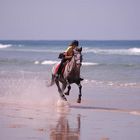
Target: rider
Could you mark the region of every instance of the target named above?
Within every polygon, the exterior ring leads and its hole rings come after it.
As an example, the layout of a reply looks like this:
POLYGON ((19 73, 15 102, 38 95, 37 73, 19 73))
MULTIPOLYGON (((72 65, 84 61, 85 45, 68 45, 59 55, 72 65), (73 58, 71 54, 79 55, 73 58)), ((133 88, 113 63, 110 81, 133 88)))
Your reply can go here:
POLYGON ((68 47, 64 53, 60 53, 59 58, 61 58, 62 59, 59 67, 57 72, 56 77, 60 77, 59 76, 61 73, 64 63, 65 62, 68 60, 70 61, 73 56, 74 52, 73 51, 75 48, 79 46, 79 42, 77 40, 73 40, 68 47))

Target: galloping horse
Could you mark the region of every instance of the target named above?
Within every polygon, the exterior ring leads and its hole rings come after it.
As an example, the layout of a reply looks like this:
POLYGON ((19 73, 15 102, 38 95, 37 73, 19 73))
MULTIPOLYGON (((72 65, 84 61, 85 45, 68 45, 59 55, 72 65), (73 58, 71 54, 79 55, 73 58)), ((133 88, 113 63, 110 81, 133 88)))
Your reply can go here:
POLYGON ((60 94, 60 96, 63 100, 67 101, 66 97, 65 96, 65 95, 69 95, 69 93, 71 89, 71 88, 70 84, 74 83, 78 85, 79 87, 79 94, 78 98, 77 103, 81 103, 81 98, 82 94, 81 91, 82 87, 81 82, 83 79, 80 78, 80 69, 82 62, 82 48, 83 47, 74 49, 74 54, 72 58, 69 62, 67 62, 65 67, 62 69, 64 69, 62 73, 59 77, 56 77, 56 72, 59 64, 55 65, 52 70, 52 77, 50 85, 51 86, 55 83, 57 85, 59 94, 60 94), (66 86, 68 90, 64 93, 64 91, 66 88, 66 86), (62 87, 60 87, 60 83, 62 83, 62 87))

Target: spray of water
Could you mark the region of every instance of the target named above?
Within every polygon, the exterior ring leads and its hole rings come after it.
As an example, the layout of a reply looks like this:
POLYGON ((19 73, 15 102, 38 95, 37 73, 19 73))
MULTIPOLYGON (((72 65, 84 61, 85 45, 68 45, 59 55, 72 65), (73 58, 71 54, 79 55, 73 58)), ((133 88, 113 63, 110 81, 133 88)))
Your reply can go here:
POLYGON ((57 103, 58 99, 60 103, 59 96, 56 86, 51 87, 47 87, 46 84, 47 78, 44 77, 42 78, 39 73, 27 73, 23 72, 11 74, 12 73, 8 74, 7 72, 3 72, 3 75, 2 73, 0 74, 1 78, 0 83, 0 102, 10 103, 14 103, 30 105, 44 106, 48 107, 53 106, 57 106, 57 103))

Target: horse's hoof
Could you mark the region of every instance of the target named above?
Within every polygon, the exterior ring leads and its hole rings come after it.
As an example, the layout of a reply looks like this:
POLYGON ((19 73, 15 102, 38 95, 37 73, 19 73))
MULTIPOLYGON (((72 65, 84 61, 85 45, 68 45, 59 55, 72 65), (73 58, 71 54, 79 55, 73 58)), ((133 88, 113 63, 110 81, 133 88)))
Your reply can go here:
POLYGON ((81 103, 81 99, 79 99, 78 98, 77 103, 81 103))
POLYGON ((67 101, 66 97, 63 95, 62 98, 64 101, 67 101))

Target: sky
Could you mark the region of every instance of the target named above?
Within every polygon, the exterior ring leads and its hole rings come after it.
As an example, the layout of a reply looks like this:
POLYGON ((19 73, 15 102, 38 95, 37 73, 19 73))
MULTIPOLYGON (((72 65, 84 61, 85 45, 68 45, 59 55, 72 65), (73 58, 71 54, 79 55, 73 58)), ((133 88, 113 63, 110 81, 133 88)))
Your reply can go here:
POLYGON ((84 40, 82 39, 91 40, 140 40, 140 0, 0 0, 0 40, 67 40, 75 39, 84 40))

